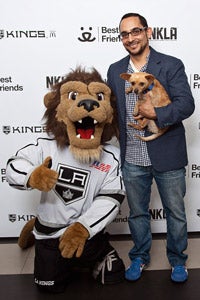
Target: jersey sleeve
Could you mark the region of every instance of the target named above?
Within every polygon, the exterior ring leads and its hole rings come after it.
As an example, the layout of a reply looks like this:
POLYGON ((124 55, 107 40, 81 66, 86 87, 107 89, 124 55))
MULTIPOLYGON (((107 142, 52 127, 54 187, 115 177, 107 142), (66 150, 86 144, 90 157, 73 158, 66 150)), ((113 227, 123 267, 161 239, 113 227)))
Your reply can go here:
POLYGON ((77 221, 81 223, 86 227, 90 234, 90 238, 102 230, 115 219, 119 211, 120 206, 125 196, 125 190, 124 185, 122 179, 120 167, 120 162, 119 157, 113 156, 112 166, 105 179, 98 194, 94 199, 93 203, 89 208, 77 221))
POLYGON ((26 145, 26 146, 22 148, 13 156, 8 160, 6 170, 6 177, 9 185, 14 188, 22 190, 25 190, 32 189, 27 187, 27 183, 31 173, 33 172, 33 170, 43 162, 43 155, 41 146, 38 140, 35 143, 26 145))

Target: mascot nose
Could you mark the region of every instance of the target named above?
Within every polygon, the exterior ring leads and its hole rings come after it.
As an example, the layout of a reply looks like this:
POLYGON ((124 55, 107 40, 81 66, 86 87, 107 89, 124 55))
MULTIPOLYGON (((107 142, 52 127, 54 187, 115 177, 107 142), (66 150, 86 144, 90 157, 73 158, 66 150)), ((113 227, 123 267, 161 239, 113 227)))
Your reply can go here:
POLYGON ((85 110, 87 110, 89 112, 93 110, 94 110, 95 105, 97 107, 99 107, 99 103, 97 101, 89 99, 84 99, 86 100, 82 100, 78 103, 78 107, 79 107, 83 106, 85 110))

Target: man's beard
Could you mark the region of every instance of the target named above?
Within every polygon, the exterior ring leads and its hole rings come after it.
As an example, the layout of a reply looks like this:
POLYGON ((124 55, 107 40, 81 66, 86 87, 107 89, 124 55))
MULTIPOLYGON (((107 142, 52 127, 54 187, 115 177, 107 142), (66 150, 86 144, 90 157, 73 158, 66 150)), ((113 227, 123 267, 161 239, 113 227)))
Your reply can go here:
POLYGON ((142 45, 138 51, 137 52, 133 52, 130 50, 126 48, 126 49, 130 55, 131 56, 137 56, 143 54, 143 53, 145 50, 148 44, 147 43, 143 45, 142 45))

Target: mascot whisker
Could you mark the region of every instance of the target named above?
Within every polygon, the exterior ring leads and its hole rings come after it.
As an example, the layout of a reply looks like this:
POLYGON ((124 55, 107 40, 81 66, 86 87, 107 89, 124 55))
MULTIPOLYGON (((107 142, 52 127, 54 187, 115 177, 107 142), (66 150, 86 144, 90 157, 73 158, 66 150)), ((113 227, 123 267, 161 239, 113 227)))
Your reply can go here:
POLYGON ((124 264, 117 252, 111 245, 109 241, 109 235, 105 232, 106 226, 112 222, 118 214, 120 206, 125 196, 125 191, 121 176, 119 148, 108 142, 117 134, 115 100, 111 91, 94 67, 90 72, 79 66, 77 69, 68 73, 62 81, 56 84, 44 98, 46 109, 44 116, 46 128, 46 134, 39 137, 35 142, 27 144, 8 160, 6 172, 8 184, 15 189, 28 190, 36 189, 41 191, 41 198, 37 211, 36 217, 26 223, 20 234, 18 241, 19 246, 24 249, 35 244, 34 280, 38 288, 50 292, 63 292, 71 277, 72 273, 80 267, 88 267, 95 279, 103 284, 120 283, 124 278, 124 264))

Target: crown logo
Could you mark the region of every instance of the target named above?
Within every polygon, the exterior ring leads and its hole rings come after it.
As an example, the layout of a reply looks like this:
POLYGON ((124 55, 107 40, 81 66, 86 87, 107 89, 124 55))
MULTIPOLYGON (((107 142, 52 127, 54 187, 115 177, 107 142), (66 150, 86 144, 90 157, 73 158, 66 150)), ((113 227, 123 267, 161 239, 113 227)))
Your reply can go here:
POLYGON ((64 191, 63 194, 63 198, 71 200, 73 196, 73 192, 72 194, 69 188, 68 190, 64 191))

